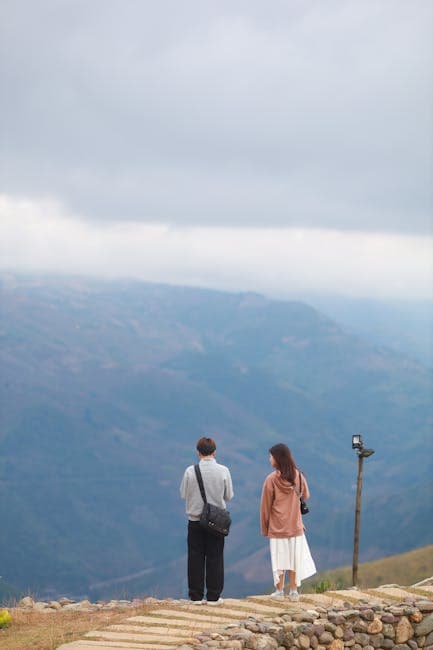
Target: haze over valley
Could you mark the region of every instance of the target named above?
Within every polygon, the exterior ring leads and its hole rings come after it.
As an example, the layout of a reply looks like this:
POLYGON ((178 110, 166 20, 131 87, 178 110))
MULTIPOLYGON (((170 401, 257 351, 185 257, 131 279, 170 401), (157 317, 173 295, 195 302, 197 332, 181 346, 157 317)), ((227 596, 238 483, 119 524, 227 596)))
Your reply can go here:
POLYGON ((240 595, 266 589, 269 581, 267 542, 259 534, 258 507, 262 482, 269 470, 267 449, 278 440, 287 442, 309 480, 312 493, 311 512, 305 520, 314 555, 321 569, 348 563, 351 555, 356 457, 350 447, 352 433, 361 432, 376 454, 366 463, 362 524, 361 560, 369 560, 432 543, 432 372, 422 364, 345 331, 340 325, 302 302, 272 300, 255 293, 230 293, 132 282, 4 274, 2 278, 1 361, 3 370, 0 467, 3 577, 20 590, 32 589, 45 596, 65 594, 105 597, 122 594, 186 595, 185 556, 185 516, 177 488, 185 466, 195 461, 195 441, 202 433, 216 437, 219 461, 231 467, 236 495, 231 507, 234 523, 227 545, 226 593, 240 595))

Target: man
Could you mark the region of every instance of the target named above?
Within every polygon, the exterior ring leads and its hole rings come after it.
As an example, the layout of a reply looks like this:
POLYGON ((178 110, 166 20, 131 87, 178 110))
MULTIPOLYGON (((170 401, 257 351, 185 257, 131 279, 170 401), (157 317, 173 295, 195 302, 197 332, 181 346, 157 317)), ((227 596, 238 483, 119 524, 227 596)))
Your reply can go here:
MULTIPOLYGON (((224 602, 220 597, 224 584, 224 562, 223 558, 224 544, 224 537, 213 535, 200 526, 199 519, 204 505, 195 473, 194 465, 190 465, 185 471, 180 488, 181 497, 186 500, 186 512, 188 516, 188 572, 189 598, 196 604, 202 604, 204 596, 204 585, 206 581, 207 601, 209 605, 216 605, 224 602)), ((221 508, 226 508, 226 502, 234 497, 231 476, 228 468, 217 463, 215 459, 216 445, 212 438, 203 437, 198 440, 196 447, 199 458, 199 465, 208 502, 221 508)))

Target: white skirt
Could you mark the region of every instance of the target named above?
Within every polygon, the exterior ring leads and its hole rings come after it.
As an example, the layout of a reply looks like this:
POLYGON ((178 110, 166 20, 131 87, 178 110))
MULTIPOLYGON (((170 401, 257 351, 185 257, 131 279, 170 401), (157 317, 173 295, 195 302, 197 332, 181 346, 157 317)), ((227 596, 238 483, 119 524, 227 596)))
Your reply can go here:
POLYGON ((289 538, 270 538, 270 550, 272 569, 275 587, 279 582, 280 578, 284 571, 290 570, 296 572, 296 583, 299 588, 301 581, 306 579, 316 573, 316 569, 305 534, 289 538))

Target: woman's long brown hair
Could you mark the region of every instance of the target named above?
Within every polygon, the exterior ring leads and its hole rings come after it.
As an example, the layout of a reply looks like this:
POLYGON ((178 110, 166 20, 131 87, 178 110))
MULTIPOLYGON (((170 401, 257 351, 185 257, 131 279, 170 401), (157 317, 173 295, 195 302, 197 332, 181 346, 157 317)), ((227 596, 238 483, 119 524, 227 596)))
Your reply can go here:
POLYGON ((278 443, 269 449, 269 451, 275 460, 277 467, 281 474, 282 478, 291 483, 295 483, 296 470, 296 466, 290 450, 284 443, 278 443))

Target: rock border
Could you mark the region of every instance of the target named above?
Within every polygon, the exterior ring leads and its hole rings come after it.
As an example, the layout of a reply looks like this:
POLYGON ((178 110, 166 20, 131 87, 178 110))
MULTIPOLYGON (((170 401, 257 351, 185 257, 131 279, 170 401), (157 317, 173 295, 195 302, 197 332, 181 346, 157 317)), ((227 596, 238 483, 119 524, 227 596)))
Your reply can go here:
POLYGON ((18 609, 28 611, 34 611, 46 613, 54 613, 60 611, 75 611, 88 612, 102 610, 126 609, 139 607, 145 605, 156 605, 166 603, 166 600, 161 600, 151 597, 142 599, 99 601, 93 603, 88 600, 82 600, 78 601, 64 597, 58 600, 44 601, 35 601, 32 597, 28 596, 23 598, 17 603, 16 607, 8 607, 9 610, 18 609))
POLYGON ((344 602, 341 606, 319 607, 308 610, 292 610, 274 618, 270 621, 261 616, 250 616, 239 623, 227 625, 219 630, 195 635, 196 643, 177 646, 178 650, 208 650, 217 648, 235 650, 310 650, 389 650, 393 648, 397 650, 433 650, 433 601, 418 598, 391 605, 381 604, 373 604, 361 600, 355 609, 352 603, 344 602))

